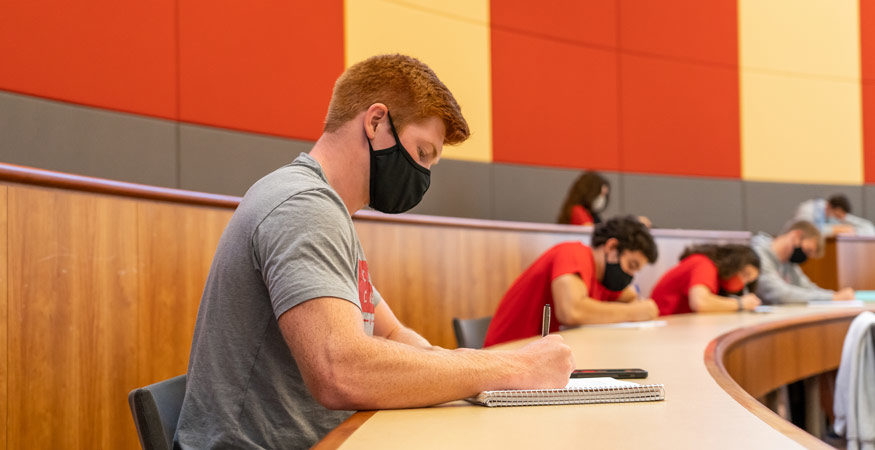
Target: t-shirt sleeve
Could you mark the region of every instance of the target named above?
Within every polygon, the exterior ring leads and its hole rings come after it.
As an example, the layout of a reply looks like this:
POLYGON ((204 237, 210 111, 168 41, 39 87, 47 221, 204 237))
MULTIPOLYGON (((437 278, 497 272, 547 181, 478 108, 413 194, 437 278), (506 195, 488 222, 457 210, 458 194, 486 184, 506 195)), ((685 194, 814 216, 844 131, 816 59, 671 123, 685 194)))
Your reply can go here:
POLYGON ((716 293, 719 291, 718 280, 718 272, 716 267, 707 257, 691 259, 692 268, 691 268, 689 282, 687 287, 687 291, 695 285, 705 285, 712 293, 716 293))
POLYGON ((273 210, 256 228, 252 237, 252 249, 256 266, 261 273, 270 297, 275 316, 279 318, 287 310, 310 299, 322 297, 334 297, 348 300, 359 307, 356 269, 355 238, 344 212, 325 192, 314 190, 298 194, 286 200, 273 210))
POLYGON ((550 279, 553 280, 562 275, 573 273, 579 274, 583 280, 587 280, 591 278, 594 268, 590 260, 581 252, 575 251, 575 247, 571 245, 562 245, 555 250, 550 279))

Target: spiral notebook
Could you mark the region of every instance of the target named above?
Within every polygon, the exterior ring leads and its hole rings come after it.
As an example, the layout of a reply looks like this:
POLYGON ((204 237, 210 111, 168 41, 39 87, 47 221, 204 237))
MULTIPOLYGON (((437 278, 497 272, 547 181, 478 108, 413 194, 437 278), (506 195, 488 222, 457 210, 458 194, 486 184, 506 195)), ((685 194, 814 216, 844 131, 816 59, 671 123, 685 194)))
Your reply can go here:
POLYGON ((466 400, 472 403, 489 407, 514 406, 556 405, 603 403, 643 402, 664 400, 665 396, 664 384, 654 384, 644 385, 612 378, 572 378, 564 389, 503 390, 485 391, 466 400))

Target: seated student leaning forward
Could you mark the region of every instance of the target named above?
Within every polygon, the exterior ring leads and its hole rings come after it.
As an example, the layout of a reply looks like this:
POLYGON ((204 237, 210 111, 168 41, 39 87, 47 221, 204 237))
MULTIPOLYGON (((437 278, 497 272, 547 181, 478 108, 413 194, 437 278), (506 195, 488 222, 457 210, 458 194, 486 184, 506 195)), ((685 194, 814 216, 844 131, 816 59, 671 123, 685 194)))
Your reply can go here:
POLYGON ((193 339, 184 401, 180 412, 174 448, 267 448, 274 449, 309 448, 357 410, 419 407, 470 397, 484 390, 556 388, 565 386, 574 367, 572 351, 557 334, 545 337, 519 349, 499 352, 466 349, 450 350, 436 347, 397 319, 388 304, 393 300, 381 296, 371 282, 367 261, 350 216, 366 205, 386 213, 401 213, 417 205, 430 184, 430 167, 439 160, 444 145, 463 142, 470 131, 452 94, 429 67, 414 58, 402 55, 379 55, 350 66, 336 82, 322 134, 308 155, 304 153, 254 184, 245 194, 219 242, 203 293, 193 339))
POLYGON ((679 314, 693 312, 715 312, 751 310, 760 305, 760 300, 754 294, 744 293, 745 288, 758 278, 760 266, 759 257, 749 246, 734 244, 721 245, 703 244, 686 248, 680 258, 680 262, 662 276, 655 286, 651 295, 659 308, 660 315, 679 314), (727 295, 740 294, 731 298, 727 295))
POLYGON ((551 332, 558 331, 560 325, 571 326, 586 324, 651 320, 659 314, 656 305, 652 300, 639 299, 636 290, 630 285, 633 275, 646 264, 657 260, 657 249, 647 227, 633 216, 614 218, 597 226, 594 230, 591 248, 578 241, 561 243, 548 250, 517 278, 500 303, 488 330, 484 345, 487 346, 537 335, 541 332, 542 311, 545 304, 551 304, 551 332))

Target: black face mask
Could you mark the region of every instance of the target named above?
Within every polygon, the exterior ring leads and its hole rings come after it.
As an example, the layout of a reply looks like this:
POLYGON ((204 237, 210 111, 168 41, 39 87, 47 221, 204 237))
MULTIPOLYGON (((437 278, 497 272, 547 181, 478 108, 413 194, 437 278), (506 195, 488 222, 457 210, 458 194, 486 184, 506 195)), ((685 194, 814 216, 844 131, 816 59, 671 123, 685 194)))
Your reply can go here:
POLYGON ((801 246, 796 246, 789 260, 792 263, 797 264, 801 264, 807 261, 808 257, 802 249, 801 246))
POLYGON ((430 171, 416 163, 401 143, 396 131, 390 115, 388 115, 390 126, 396 142, 394 146, 385 149, 374 151, 369 138, 368 142, 370 153, 370 201, 369 206, 381 212, 392 214, 402 213, 416 206, 422 199, 430 184, 430 171))
POLYGON ((607 255, 605 255, 605 269, 602 281, 602 285, 609 290, 614 291, 621 291, 627 287, 631 283, 633 276, 625 272, 618 261, 618 263, 607 263, 607 255))

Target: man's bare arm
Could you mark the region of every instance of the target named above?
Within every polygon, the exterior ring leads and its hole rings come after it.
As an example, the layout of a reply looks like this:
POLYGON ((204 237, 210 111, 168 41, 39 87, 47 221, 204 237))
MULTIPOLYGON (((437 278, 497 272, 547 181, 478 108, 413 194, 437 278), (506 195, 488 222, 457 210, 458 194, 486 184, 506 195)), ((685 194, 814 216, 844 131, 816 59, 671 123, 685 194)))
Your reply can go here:
POLYGON ((335 298, 316 298, 294 307, 282 314, 278 321, 280 329, 302 374, 303 379, 315 399, 328 408, 350 410, 399 408, 425 406, 468 397, 489 389, 555 388, 564 386, 574 366, 571 351, 559 335, 549 335, 515 351, 461 350, 428 350, 383 338, 365 335, 360 310, 350 302, 335 298))
POLYGON ((650 320, 658 316, 658 309, 652 300, 637 300, 626 303, 620 302, 605 302, 593 299, 588 296, 588 288, 578 274, 564 274, 554 279, 551 284, 551 289, 556 309, 555 314, 560 323, 570 326, 586 324, 612 323, 628 321, 639 321, 650 320))
POLYGON ((384 300, 375 307, 375 319, 374 336, 383 337, 387 339, 425 349, 434 349, 434 347, 423 337, 411 329, 406 327, 399 321, 390 308, 385 300, 384 300))

